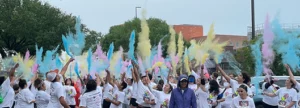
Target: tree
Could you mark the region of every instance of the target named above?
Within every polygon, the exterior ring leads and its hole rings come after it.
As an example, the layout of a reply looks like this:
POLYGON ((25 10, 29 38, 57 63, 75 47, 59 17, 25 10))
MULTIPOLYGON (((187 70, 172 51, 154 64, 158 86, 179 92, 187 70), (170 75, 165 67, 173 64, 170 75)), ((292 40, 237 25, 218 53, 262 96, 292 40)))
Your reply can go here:
MULTIPOLYGON (((31 52, 31 56, 35 54, 35 47, 36 43, 39 47, 42 47, 46 50, 53 50, 58 45, 60 45, 59 49, 63 48, 61 37, 62 35, 66 35, 70 31, 71 33, 75 33, 75 16, 61 12, 58 8, 53 7, 47 3, 43 4, 38 0, 21 0, 24 2, 20 2, 20 0, 1 0, 0 3, 0 46, 0 51, 3 56, 6 56, 3 49, 12 50, 24 54, 27 49, 31 52)), ((82 30, 90 33, 87 35, 87 38, 95 38, 89 35, 94 35, 96 31, 91 31, 84 26, 86 25, 82 25, 82 30)))
MULTIPOLYGON (((115 50, 118 50, 118 47, 122 46, 124 50, 124 51, 128 51, 129 47, 128 48, 129 42, 129 38, 132 31, 133 30, 135 30, 136 34, 135 42, 135 47, 137 46, 139 34, 137 33, 141 32, 141 30, 140 19, 136 18, 125 22, 124 24, 113 26, 110 28, 109 33, 104 36, 101 40, 101 44, 104 51, 107 51, 111 42, 114 42, 115 50)), ((170 35, 169 30, 169 26, 166 22, 166 21, 156 18, 149 18, 147 21, 150 31, 149 38, 152 46, 156 46, 159 42, 164 36, 169 36, 170 35)), ((166 55, 166 48, 169 41, 169 38, 167 37, 162 41, 162 44, 164 56, 166 55)), ((189 43, 185 41, 185 45, 189 45, 189 43)), ((178 37, 178 35, 177 34, 176 37, 176 41, 178 37)))
POLYGON ((238 62, 241 64, 241 70, 245 71, 250 75, 255 75, 255 66, 254 62, 255 62, 253 57, 251 53, 252 51, 250 47, 251 46, 247 46, 239 49, 238 48, 235 54, 235 58, 237 61, 238 62))
MULTIPOLYGON (((252 48, 251 50, 250 45, 254 44, 257 40, 258 42, 262 35, 257 35, 256 38, 250 41, 245 42, 248 46, 241 48, 236 51, 235 57, 237 61, 241 64, 241 70, 247 71, 249 75, 254 76, 255 74, 255 63, 254 58, 251 52, 252 52, 252 48)), ((271 69, 275 75, 288 75, 283 63, 282 64, 282 60, 281 55, 274 52, 275 54, 274 62, 273 63, 270 68, 272 68, 271 69)), ((297 75, 300 75, 300 72, 296 72, 293 74, 297 75)))
POLYGON ((86 30, 84 30, 84 31, 86 35, 86 39, 85 48, 84 47, 83 51, 87 51, 89 48, 93 48, 91 49, 95 50, 96 46, 100 41, 103 37, 105 35, 102 35, 102 33, 91 30, 90 30, 86 28, 86 30))

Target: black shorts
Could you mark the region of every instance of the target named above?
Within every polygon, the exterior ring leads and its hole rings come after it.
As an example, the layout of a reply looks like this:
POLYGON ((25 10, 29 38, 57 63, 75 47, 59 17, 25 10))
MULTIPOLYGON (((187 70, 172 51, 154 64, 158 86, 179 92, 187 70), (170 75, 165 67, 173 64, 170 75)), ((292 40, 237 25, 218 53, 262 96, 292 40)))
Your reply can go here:
POLYGON ((130 106, 131 105, 135 107, 139 106, 138 105, 136 102, 136 99, 135 98, 131 98, 130 102, 130 106))
POLYGON ((103 108, 109 108, 111 104, 111 102, 107 102, 106 100, 103 100, 103 108))
POLYGON ((263 102, 263 104, 264 108, 278 108, 278 106, 272 106, 267 104, 263 102))

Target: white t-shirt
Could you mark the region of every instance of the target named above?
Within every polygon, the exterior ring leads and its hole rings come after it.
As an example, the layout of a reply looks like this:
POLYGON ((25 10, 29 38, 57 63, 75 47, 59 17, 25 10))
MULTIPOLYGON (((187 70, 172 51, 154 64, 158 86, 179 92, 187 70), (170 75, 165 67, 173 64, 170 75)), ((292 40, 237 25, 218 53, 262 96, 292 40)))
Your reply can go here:
POLYGON ((231 106, 231 108, 255 108, 255 105, 253 99, 248 96, 247 97, 246 99, 241 99, 240 96, 236 96, 238 97, 233 98, 231 106))
MULTIPOLYGON (((273 106, 277 106, 278 104, 278 96, 272 97, 268 97, 270 96, 263 95, 263 100, 262 101, 267 104, 273 106)), ((268 93, 275 93, 276 92, 274 87, 271 85, 267 90, 265 87, 266 82, 265 81, 262 85, 262 91, 268 93)))
POLYGON ((195 84, 190 84, 187 86, 195 92, 197 88, 197 85, 195 84))
POLYGON ((151 107, 151 106, 150 104, 146 104, 144 101, 144 99, 152 100, 156 98, 155 97, 149 89, 150 87, 145 86, 141 81, 140 79, 138 83, 138 87, 137 91, 138 93, 137 102, 138 104, 143 106, 144 107, 151 107))
POLYGON ((117 106, 112 103, 111 102, 110 108, 122 108, 122 104, 124 103, 125 97, 125 93, 121 91, 117 90, 115 90, 113 94, 113 99, 114 101, 118 101, 122 103, 117 106))
POLYGON ((102 99, 101 95, 102 93, 98 90, 93 90, 95 91, 88 92, 83 94, 80 98, 80 105, 78 106, 82 106, 88 108, 101 108, 102 106, 102 99))
MULTIPOLYGON (((233 90, 234 95, 233 93, 234 97, 236 97, 238 95, 237 90, 241 84, 238 84, 238 82, 236 80, 230 79, 230 84, 233 90)), ((248 85, 245 84, 243 84, 247 86, 247 92, 248 96, 253 96, 253 93, 251 89, 248 85)))
POLYGON ((51 96, 47 93, 45 91, 41 91, 41 90, 37 92, 35 97, 36 101, 35 103, 37 104, 37 108, 47 108, 48 104, 49 104, 50 98, 51 96))
POLYGON ((132 95, 133 86, 128 85, 123 91, 124 91, 125 95, 124 104, 129 105, 130 101, 130 98, 132 95))
POLYGON ((137 97, 138 93, 137 95, 138 91, 137 93, 138 86, 137 82, 133 82, 133 87, 132 94, 132 98, 138 99, 137 98, 137 97))
MULTIPOLYGON (((221 89, 219 89, 219 94, 210 93, 208 99, 207 97, 208 106, 212 106, 214 102, 215 103, 216 103, 218 95, 219 95, 224 91, 221 89)), ((219 102, 215 108, 221 108, 221 104, 219 102)))
POLYGON ((297 95, 298 97, 298 102, 296 103, 297 105, 296 104, 297 108, 300 108, 300 83, 297 82, 297 85, 296 83, 295 87, 298 91, 297 95))
POLYGON ((157 84, 151 81, 149 84, 149 87, 153 88, 153 86, 154 88, 157 84))
POLYGON ((34 87, 34 83, 33 85, 30 81, 26 84, 29 86, 27 86, 30 91, 31 91, 34 96, 35 96, 38 90, 34 87), (30 88, 29 89, 29 87, 30 87, 30 88))
POLYGON ((233 100, 232 95, 233 94, 232 91, 233 91, 232 88, 227 88, 224 93, 223 96, 224 99, 225 97, 225 101, 223 102, 221 102, 221 107, 224 108, 230 108, 231 102, 232 104, 232 98, 233 100))
MULTIPOLYGON (((277 103, 278 107, 282 107, 283 105, 283 107, 287 105, 288 105, 293 101, 297 102, 298 101, 297 98, 297 93, 295 89, 294 88, 288 89, 286 87, 282 87, 284 88, 281 88, 277 91, 275 93, 279 98, 278 105, 277 103)), ((296 106, 297 105, 293 105, 293 108, 296 106)))
POLYGON ((300 92, 298 92, 297 95, 298 102, 296 104, 297 108, 300 108, 300 92))
POLYGON ((2 84, 0 87, 0 92, 3 98, 3 102, 0 104, 0 108, 5 107, 12 107, 14 100, 15 94, 13 89, 10 85, 10 80, 11 79, 7 78, 6 79, 2 84))
POLYGON ((35 97, 32 93, 28 88, 24 88, 26 89, 23 89, 17 94, 16 99, 15 108, 32 108, 34 107, 34 103, 29 103, 35 100, 35 97))
POLYGON ((101 86, 97 86, 96 90, 101 93, 99 95, 101 98, 101 105, 103 101, 103 88, 101 86))
POLYGON ((205 93, 201 88, 199 88, 195 91, 197 106, 197 108, 209 108, 208 102, 207 99, 209 98, 209 94, 207 90, 205 93))
POLYGON ((68 105, 76 105, 75 98, 75 97, 77 93, 74 87, 72 86, 67 85, 65 86, 64 86, 66 94, 66 97, 65 98, 68 105))
POLYGON ((65 98, 65 90, 61 82, 53 82, 55 83, 51 83, 51 87, 50 96, 51 96, 50 101, 47 107, 48 108, 61 108, 62 106, 59 100, 60 96, 61 97, 65 98))
POLYGON ((114 98, 112 97, 113 93, 113 86, 108 83, 104 85, 103 99, 109 98, 110 99, 114 98))
POLYGON ((45 92, 49 94, 50 95, 51 86, 51 82, 47 80, 44 81, 44 82, 46 86, 46 88, 45 92))
POLYGON ((156 100, 157 98, 155 108, 168 108, 171 95, 171 93, 167 94, 162 91, 153 90, 152 88, 152 92, 154 96, 155 94, 156 100))

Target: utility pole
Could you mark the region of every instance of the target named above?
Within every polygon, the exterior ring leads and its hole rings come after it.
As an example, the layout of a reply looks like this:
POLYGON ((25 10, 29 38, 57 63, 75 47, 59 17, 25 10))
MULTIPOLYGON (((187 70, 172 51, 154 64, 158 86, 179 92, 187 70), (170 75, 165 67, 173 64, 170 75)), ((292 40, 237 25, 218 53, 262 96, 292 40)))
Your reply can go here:
POLYGON ((255 8, 254 4, 254 0, 251 0, 251 12, 252 26, 252 39, 251 37, 252 41, 255 37, 255 11, 254 6, 255 8))

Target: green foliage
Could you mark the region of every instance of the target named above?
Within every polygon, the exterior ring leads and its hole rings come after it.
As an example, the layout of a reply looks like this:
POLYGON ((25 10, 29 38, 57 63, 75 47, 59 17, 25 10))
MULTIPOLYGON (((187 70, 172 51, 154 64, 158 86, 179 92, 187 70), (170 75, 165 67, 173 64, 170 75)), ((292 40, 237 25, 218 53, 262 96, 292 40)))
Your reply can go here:
MULTIPOLYGON (((35 54, 35 47, 36 43, 39 47, 42 47, 46 50, 53 50, 58 45, 60 45, 60 49, 64 49, 63 48, 61 37, 62 35, 66 35, 70 31, 71 33, 75 33, 75 16, 61 12, 59 9, 52 6, 47 3, 43 4, 38 0, 22 0, 23 2, 19 0, 0 0, 0 47, 0 51, 3 56, 5 56, 2 48, 6 48, 9 50, 13 50, 20 53, 24 55, 27 49, 31 52, 31 56, 35 54)), ((96 40, 94 36, 102 35, 93 31, 88 30, 83 24, 82 28, 87 35, 87 47, 91 47, 90 43, 96 43, 90 40, 96 40)))
POLYGON ((242 47, 244 48, 237 49, 235 56, 235 58, 237 61, 238 62, 241 64, 241 67, 240 67, 242 71, 246 71, 248 74, 252 76, 255 75, 255 66, 254 61, 255 63, 253 56, 251 54, 252 51, 250 46, 246 46, 248 47, 242 47))
POLYGON ((73 16, 62 13, 59 9, 53 7, 48 4, 47 3, 43 5, 40 1, 36 0, 23 0, 22 6, 20 0, 1 0, 0 3, 0 45, 2 48, 6 48, 10 50, 15 50, 16 52, 25 53, 27 49, 31 52, 35 52, 35 44, 38 44, 39 46, 43 46, 44 50, 53 49, 58 45, 61 45, 62 41, 61 40, 61 36, 66 34, 69 30, 74 31, 75 17, 73 16))
MULTIPOLYGON (((245 43, 249 44, 247 45, 249 46, 238 49, 237 50, 235 56, 236 60, 241 64, 241 70, 248 72, 249 75, 254 76, 255 74, 255 61, 253 56, 251 52, 252 52, 252 48, 251 50, 250 45, 254 44, 257 41, 262 41, 260 40, 262 36, 263 35, 258 35, 255 39, 245 42, 245 43)), ((280 54, 277 54, 275 51, 275 56, 274 61, 271 67, 270 67, 274 74, 279 76, 282 75, 288 75, 288 74, 285 68, 283 62, 282 64, 282 59, 280 54)), ((300 72, 296 72, 293 74, 297 75, 300 75, 300 72)))
POLYGON ((84 32, 86 35, 86 37, 85 42, 86 40, 85 46, 83 50, 83 51, 87 51, 89 48, 93 48, 91 49, 94 50, 96 49, 96 46, 99 42, 100 44, 100 41, 103 37, 102 33, 99 33, 95 31, 87 29, 88 28, 85 28, 84 32))
MULTIPOLYGON (((129 47, 129 38, 132 31, 133 30, 135 30, 136 35, 135 42, 135 47, 137 46, 139 34, 137 33, 141 32, 141 30, 140 19, 136 18, 125 22, 124 24, 113 26, 110 28, 109 33, 104 36, 101 40, 101 44, 104 51, 107 51, 109 47, 110 43, 114 42, 115 50, 118 50, 121 45, 125 51, 128 51, 129 47)), ((169 36, 170 35, 169 30, 169 25, 163 20, 156 18, 149 18, 147 21, 150 31, 149 38, 152 46, 157 46, 160 40, 161 39, 165 36, 169 36)), ((168 55, 166 53, 167 46, 169 41, 169 37, 166 37, 162 42, 163 54, 164 56, 168 55)), ((185 45, 187 45, 190 43, 185 42, 185 45)), ((176 40, 178 39, 178 35, 176 35, 176 40)))

